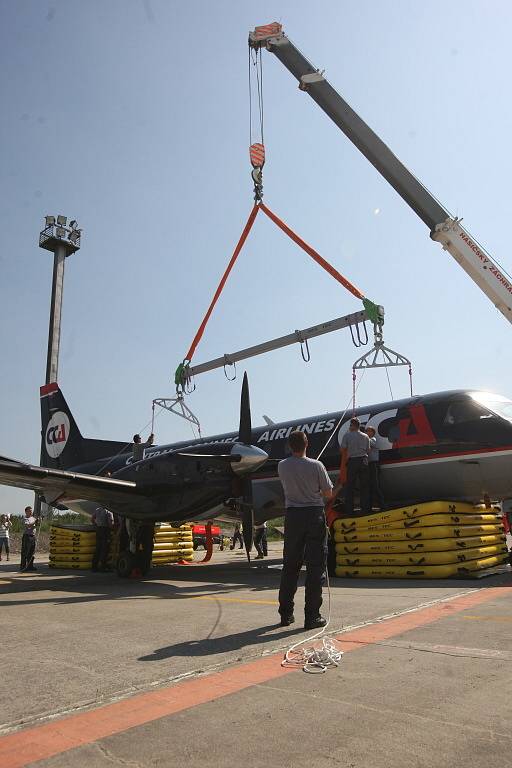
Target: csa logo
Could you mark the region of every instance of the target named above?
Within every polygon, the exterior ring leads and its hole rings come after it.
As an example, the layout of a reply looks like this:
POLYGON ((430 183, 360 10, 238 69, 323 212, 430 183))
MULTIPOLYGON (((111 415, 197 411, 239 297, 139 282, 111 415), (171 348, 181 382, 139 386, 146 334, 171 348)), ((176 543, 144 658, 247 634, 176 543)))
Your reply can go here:
POLYGON ((69 438, 70 424, 69 419, 66 413, 59 411, 54 414, 46 427, 45 442, 46 452, 50 458, 57 458, 63 451, 69 438))

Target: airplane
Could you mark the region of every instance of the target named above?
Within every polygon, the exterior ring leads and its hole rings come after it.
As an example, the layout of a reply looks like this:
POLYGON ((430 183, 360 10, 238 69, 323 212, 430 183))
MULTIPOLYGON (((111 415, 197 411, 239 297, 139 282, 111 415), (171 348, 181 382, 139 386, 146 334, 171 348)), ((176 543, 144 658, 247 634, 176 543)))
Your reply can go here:
POLYGON ((501 501, 512 497, 512 400, 497 394, 466 389, 435 393, 356 408, 252 428, 247 374, 242 385, 239 431, 146 448, 143 459, 134 463, 129 443, 83 438, 57 383, 41 387, 41 411, 44 458, 43 468, 0 455, 0 484, 35 490, 48 504, 62 505, 72 510, 91 513, 99 503, 128 521, 116 570, 120 576, 129 576, 136 568, 143 575, 150 569, 154 523, 160 521, 184 522, 218 517, 242 520, 248 559, 252 543, 253 517, 258 522, 284 515, 284 500, 277 472, 277 462, 290 454, 286 439, 293 430, 301 429, 309 436, 308 456, 316 458, 323 448, 322 460, 333 479, 338 478, 341 440, 354 414, 363 425, 375 427, 381 463, 381 483, 388 508, 438 499, 477 502, 484 500, 501 501))

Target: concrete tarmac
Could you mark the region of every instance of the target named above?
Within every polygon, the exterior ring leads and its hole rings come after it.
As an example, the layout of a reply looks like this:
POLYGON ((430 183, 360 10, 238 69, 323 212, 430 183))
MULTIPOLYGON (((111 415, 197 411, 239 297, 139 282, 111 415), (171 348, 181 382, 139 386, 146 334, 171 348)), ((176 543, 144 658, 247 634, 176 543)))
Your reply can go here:
POLYGON ((328 632, 342 641, 345 654, 339 666, 319 676, 281 668, 283 651, 307 635, 302 631, 303 589, 297 595, 296 624, 288 628, 277 627, 277 598, 281 545, 271 544, 270 558, 247 567, 243 551, 216 553, 207 566, 159 567, 144 581, 120 580, 113 574, 49 570, 39 557, 37 574, 18 574, 15 563, 0 563, 0 598, 2 626, 2 696, 0 700, 0 766, 7 768, 29 765, 44 768, 123 766, 230 766, 241 762, 246 766, 380 768, 455 766, 475 767, 495 761, 511 766, 510 695, 512 688, 512 575, 509 571, 483 579, 428 581, 333 580, 331 587, 331 624, 328 632))

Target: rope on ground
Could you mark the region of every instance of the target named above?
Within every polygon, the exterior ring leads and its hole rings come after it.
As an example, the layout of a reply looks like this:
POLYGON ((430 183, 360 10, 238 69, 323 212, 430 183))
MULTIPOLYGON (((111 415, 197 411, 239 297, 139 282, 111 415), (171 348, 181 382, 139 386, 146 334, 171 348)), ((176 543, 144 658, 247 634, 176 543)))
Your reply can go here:
POLYGON ((332 667, 338 667, 343 657, 343 653, 337 640, 324 635, 330 623, 331 613, 331 592, 329 578, 327 573, 328 603, 328 617, 326 625, 318 632, 306 639, 293 644, 286 652, 281 667, 287 667, 302 668, 304 672, 314 674, 322 674, 332 667))

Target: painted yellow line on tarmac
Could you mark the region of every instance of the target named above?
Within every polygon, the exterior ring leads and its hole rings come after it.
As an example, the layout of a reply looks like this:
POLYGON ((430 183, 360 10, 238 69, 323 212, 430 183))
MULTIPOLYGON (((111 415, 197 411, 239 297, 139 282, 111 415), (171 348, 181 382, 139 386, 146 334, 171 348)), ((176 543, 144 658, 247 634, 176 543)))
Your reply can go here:
POLYGON ((499 616, 479 615, 466 615, 461 617, 461 618, 469 620, 492 621, 497 621, 512 622, 512 616, 503 616, 497 615, 499 616))
POLYGON ((202 595, 194 596, 190 599, 206 600, 215 601, 229 602, 242 603, 255 604, 274 605, 278 605, 278 601, 260 600, 243 599, 237 598, 221 597, 202 595))

